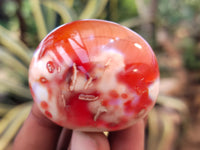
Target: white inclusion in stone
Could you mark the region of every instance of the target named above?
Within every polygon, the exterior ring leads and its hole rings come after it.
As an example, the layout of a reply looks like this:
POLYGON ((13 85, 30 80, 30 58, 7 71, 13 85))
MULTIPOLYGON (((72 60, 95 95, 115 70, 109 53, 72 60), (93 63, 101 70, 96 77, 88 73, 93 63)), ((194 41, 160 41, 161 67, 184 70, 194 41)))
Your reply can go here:
POLYGON ((119 40, 119 37, 116 37, 115 40, 119 40))
POLYGON ((133 68, 133 72, 138 72, 138 69, 135 68, 134 70, 133 68))
POLYGON ((81 45, 81 46, 85 46, 84 45, 78 32, 73 36, 73 39, 75 39, 77 43, 81 45))
POLYGON ((58 46, 57 49, 57 51, 64 60, 67 65, 70 66, 73 64, 72 60, 71 59, 66 52, 62 46, 58 46))
POLYGON ((113 43, 114 41, 114 39, 110 39, 110 43, 113 43))
POLYGON ((80 59, 83 63, 88 63, 89 62, 89 58, 87 53, 86 50, 79 46, 76 42, 71 39, 68 39, 68 40, 76 53, 80 59))
POLYGON ((90 35, 89 38, 89 40, 94 40, 94 35, 90 35))
POLYGON ((148 89, 149 91, 149 96, 153 101, 156 100, 159 92, 159 88, 160 80, 159 78, 157 79, 150 85, 148 89))
POLYGON ((142 46, 140 44, 136 43, 134 43, 134 46, 140 49, 142 49, 142 46))
POLYGON ((54 54, 52 50, 50 50, 49 49, 48 54, 57 64, 61 65, 60 61, 58 59, 55 54, 54 54))
POLYGON ((34 95, 35 93, 36 100, 38 103, 43 100, 48 100, 48 93, 47 89, 40 84, 38 83, 33 83, 32 87, 33 89, 34 95))

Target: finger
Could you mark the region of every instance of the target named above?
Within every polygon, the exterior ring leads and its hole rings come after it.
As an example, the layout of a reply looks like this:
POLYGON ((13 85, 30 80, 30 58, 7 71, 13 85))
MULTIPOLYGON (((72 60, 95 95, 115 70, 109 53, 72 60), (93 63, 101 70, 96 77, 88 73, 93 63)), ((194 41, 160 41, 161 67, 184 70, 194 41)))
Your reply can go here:
POLYGON ((57 147, 57 150, 67 150, 67 149, 69 146, 69 144, 71 140, 70 141, 72 134, 72 130, 68 130, 70 129, 63 128, 61 133, 59 139, 57 147))
POLYGON ((32 111, 31 112, 29 116, 25 122, 16 138, 14 144, 14 150, 55 150, 56 148, 57 142, 62 128, 55 124, 49 120, 44 116, 42 114, 39 110, 36 105, 33 105, 32 111))
POLYGON ((111 147, 111 150, 144 150, 144 133, 145 125, 143 120, 140 121, 132 126, 126 129, 119 131, 109 133, 109 139, 111 147))
POLYGON ((109 143, 107 138, 103 133, 89 132, 73 131, 71 142, 71 145, 70 150, 107 150, 111 149, 109 147, 109 143))

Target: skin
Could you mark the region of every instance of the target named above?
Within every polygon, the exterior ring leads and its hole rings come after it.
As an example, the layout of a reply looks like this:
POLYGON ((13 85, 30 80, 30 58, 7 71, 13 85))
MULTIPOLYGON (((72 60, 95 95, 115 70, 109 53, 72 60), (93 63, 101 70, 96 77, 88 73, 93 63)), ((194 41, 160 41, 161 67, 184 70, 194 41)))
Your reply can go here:
POLYGON ((127 150, 144 150, 144 131, 145 125, 144 120, 142 120, 130 127, 126 129, 114 132, 110 132, 108 137, 103 134, 104 133, 98 132, 90 132, 72 131, 68 129, 60 127, 49 120, 41 113, 36 105, 33 105, 32 110, 29 116, 22 127, 15 139, 14 144, 13 150, 71 150, 127 150))

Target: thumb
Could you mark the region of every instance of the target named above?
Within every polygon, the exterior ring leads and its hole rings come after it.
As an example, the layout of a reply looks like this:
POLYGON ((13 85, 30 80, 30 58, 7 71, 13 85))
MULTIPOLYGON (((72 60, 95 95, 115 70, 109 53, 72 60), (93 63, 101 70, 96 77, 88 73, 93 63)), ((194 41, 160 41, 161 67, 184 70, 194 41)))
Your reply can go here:
POLYGON ((111 149, 109 147, 109 143, 107 138, 104 134, 99 132, 100 133, 96 132, 85 132, 77 131, 73 131, 71 142, 71 145, 70 150, 107 150, 111 149))

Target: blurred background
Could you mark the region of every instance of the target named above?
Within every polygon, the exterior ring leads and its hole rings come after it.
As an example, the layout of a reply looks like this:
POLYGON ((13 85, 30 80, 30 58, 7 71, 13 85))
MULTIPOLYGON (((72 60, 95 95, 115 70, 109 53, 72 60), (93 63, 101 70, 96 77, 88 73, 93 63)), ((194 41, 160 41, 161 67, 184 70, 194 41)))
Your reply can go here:
POLYGON ((13 140, 30 111, 32 103, 32 99, 28 85, 28 68, 33 52, 41 40, 53 29, 61 24, 80 19, 84 19, 95 18, 114 21, 120 24, 128 27, 140 34, 148 41, 156 53, 160 68, 161 77, 160 94, 154 109, 150 112, 147 123, 146 132, 146 150, 200 150, 200 0, 0 0, 0 150, 7 150, 11 149, 13 140))

